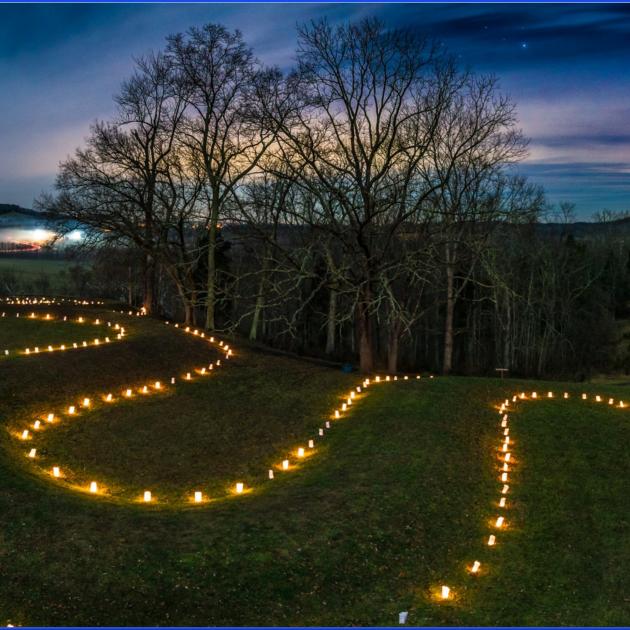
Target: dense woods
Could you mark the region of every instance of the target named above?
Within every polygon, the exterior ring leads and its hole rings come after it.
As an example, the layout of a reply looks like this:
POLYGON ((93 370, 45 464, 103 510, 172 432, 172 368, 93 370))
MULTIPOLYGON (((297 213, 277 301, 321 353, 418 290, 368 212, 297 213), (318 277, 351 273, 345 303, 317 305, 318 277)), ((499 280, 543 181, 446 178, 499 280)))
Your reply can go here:
POLYGON ((500 366, 521 375, 585 377, 593 371, 626 367, 619 348, 615 318, 623 319, 628 290, 628 246, 622 232, 611 238, 576 238, 569 223, 550 229, 540 221, 550 214, 542 190, 515 174, 514 165, 526 155, 527 142, 519 130, 515 104, 501 92, 496 78, 461 70, 439 45, 404 30, 392 30, 374 19, 335 28, 323 20, 299 27, 295 66, 289 73, 261 65, 240 34, 211 23, 167 38, 164 49, 137 60, 134 74, 121 84, 114 119, 95 123, 83 147, 61 164, 54 195, 42 198, 39 205, 65 221, 68 231, 78 226, 87 231, 93 269, 81 289, 144 306, 147 312, 213 330, 230 331, 281 349, 357 364, 361 371, 427 369, 444 372, 491 373, 500 366))

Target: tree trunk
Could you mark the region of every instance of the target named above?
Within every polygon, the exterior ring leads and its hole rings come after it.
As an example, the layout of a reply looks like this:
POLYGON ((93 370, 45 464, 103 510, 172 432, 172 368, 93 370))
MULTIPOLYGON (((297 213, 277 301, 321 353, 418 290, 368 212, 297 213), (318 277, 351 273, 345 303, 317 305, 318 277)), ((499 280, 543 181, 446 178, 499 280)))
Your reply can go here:
POLYGON ((133 278, 132 267, 130 264, 129 268, 128 277, 128 284, 127 295, 128 305, 131 307, 133 304, 133 278))
POLYGON ((249 337, 250 341, 256 341, 257 339, 258 326, 262 310, 264 297, 262 293, 262 285, 259 289, 259 293, 256 301, 255 308, 250 329, 249 337))
POLYGON ((336 317, 337 305, 337 291, 333 288, 330 290, 329 303, 327 325, 327 332, 325 353, 329 355, 333 354, 335 350, 336 317))
POLYGON ((359 357, 360 371, 363 373, 372 373, 374 369, 373 337, 372 324, 369 310, 371 293, 369 289, 364 289, 364 293, 357 306, 357 325, 359 352, 359 357))
POLYGON ((217 187, 213 187, 212 196, 211 215, 208 236, 208 265, 207 288, 206 325, 206 329, 212 331, 215 329, 215 310, 216 288, 216 246, 217 226, 219 215, 219 191, 217 187))
POLYGON ((150 254, 146 254, 143 259, 143 278, 144 282, 143 291, 143 307, 147 315, 151 315, 154 311, 155 295, 155 264, 150 254))
POLYGON ((400 323, 397 321, 391 325, 388 337, 388 373, 396 373, 398 369, 399 342, 400 332, 400 323))
POLYGON ((447 280, 446 303, 446 309, 444 337, 443 367, 442 371, 444 375, 448 375, 452 370, 452 365, 454 338, 454 332, 453 328, 454 324, 455 295, 454 290, 454 266, 448 262, 446 268, 447 280))

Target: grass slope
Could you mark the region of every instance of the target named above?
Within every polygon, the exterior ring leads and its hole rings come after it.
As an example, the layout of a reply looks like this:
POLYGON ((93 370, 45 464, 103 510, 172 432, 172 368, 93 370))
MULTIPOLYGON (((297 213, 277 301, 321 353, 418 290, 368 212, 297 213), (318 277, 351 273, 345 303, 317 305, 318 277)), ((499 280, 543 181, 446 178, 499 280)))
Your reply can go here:
POLYGON ((84 341, 92 342, 94 338, 103 338, 108 335, 114 338, 113 331, 104 325, 95 325, 91 323, 82 324, 69 321, 64 322, 57 320, 45 321, 29 319, 27 315, 35 311, 23 309, 19 318, 14 317, 14 311, 8 311, 4 305, 0 305, 0 313, 4 311, 10 314, 10 317, 0 318, 0 361, 4 356, 4 350, 8 349, 10 353, 7 358, 15 358, 21 356, 15 351, 23 352, 27 347, 33 350, 37 345, 43 353, 49 345, 58 346, 62 344, 69 346, 74 342, 80 343, 84 341))
MULTIPOLYGON (((542 390, 542 385, 485 379, 449 378, 379 385, 325 437, 314 458, 251 494, 202 507, 179 509, 126 505, 69 492, 37 474, 23 456, 23 447, 5 431, 0 440, 0 623, 43 625, 396 624, 398 611, 410 610, 410 624, 626 624, 630 621, 628 577, 628 412, 578 400, 523 403, 512 416, 511 426, 517 460, 507 514, 508 527, 493 550, 484 545, 496 512, 498 421, 493 404, 518 387, 542 390), (441 584, 451 584, 457 599, 443 605, 432 600, 430 590, 441 584), (483 574, 473 579, 465 569, 475 558, 482 562, 483 574)), ((241 474, 254 484, 267 467, 322 422, 335 400, 357 379, 320 366, 241 349, 232 363, 208 379, 138 403, 102 409, 46 436, 46 450, 62 460, 138 490, 146 483, 160 484, 173 498, 200 482, 211 492, 241 474)), ((207 359, 209 350, 194 339, 150 321, 126 319, 131 336, 125 343, 63 355, 0 364, 0 422, 11 429, 27 418, 75 398, 182 371, 207 359)), ((620 397, 623 388, 601 387, 601 393, 620 397)))

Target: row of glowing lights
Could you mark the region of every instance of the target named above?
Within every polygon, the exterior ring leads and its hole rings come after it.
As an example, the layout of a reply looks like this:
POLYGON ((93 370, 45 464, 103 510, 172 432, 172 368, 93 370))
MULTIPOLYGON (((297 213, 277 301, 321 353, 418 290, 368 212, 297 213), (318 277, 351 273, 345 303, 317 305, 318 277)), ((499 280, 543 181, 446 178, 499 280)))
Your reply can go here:
MULTIPOLYGON (((79 405, 69 405, 66 410, 66 415, 76 417, 79 409, 88 410, 94 407, 92 399, 85 397, 79 405)), ((151 385, 144 385, 138 389, 138 393, 146 395, 165 390, 161 381, 156 381, 151 385)), ((209 375, 213 370, 215 365, 220 368, 222 360, 218 359, 215 364, 210 363, 207 368, 205 366, 194 371, 200 375, 209 375)), ((184 332, 207 339, 208 343, 214 343, 216 339, 212 336, 207 338, 203 332, 185 327, 184 332)), ((88 491, 93 494, 104 494, 104 489, 95 481, 91 481, 88 486, 88 491)), ((232 349, 221 340, 218 343, 228 360, 233 354, 232 349)), ((53 466, 50 473, 55 479, 65 478, 60 466, 53 466)), ((120 400, 111 393, 107 393, 101 397, 105 403, 114 403, 120 400)), ((121 400, 130 399, 134 396, 134 388, 126 388, 120 397, 121 400)), ((32 439, 33 435, 29 429, 25 429, 19 435, 20 439, 24 441, 32 439)), ((156 500, 149 490, 143 492, 142 501, 148 503, 156 500)), ((57 418, 54 413, 48 413, 44 418, 45 423, 52 424, 57 423, 57 418)), ((40 431, 44 426, 41 419, 36 419, 32 426, 32 431, 40 431)), ((195 491, 193 495, 193 502, 200 503, 204 502, 203 493, 195 491)), ((234 490, 236 494, 241 494, 246 490, 243 482, 237 482, 234 490)), ((34 460, 37 456, 37 448, 30 448, 27 457, 34 460)), ((183 381, 193 381, 193 372, 187 372, 183 377, 183 381)), ((304 457, 305 451, 301 447, 298 451, 298 457, 304 457)), ((285 460, 282 465, 283 469, 288 469, 288 460, 285 460)), ((176 377, 171 377, 170 382, 172 386, 176 383, 176 377)), ((313 441, 309 440, 309 449, 314 447, 313 441)), ((273 471, 270 471, 270 478, 273 478, 273 471)), ((174 327, 180 327, 176 323, 174 327)))
MULTIPOLYGON (((357 386, 355 390, 351 391, 340 409, 335 409, 332 416, 336 419, 340 419, 345 412, 356 402, 357 395, 363 391, 361 386, 357 386)), ((315 439, 309 439, 306 447, 301 446, 293 451, 298 460, 305 458, 308 452, 312 452, 315 447, 315 439)), ((282 471, 288 471, 294 469, 294 463, 289 459, 284 459, 277 468, 282 471)), ((201 491, 194 491, 191 497, 193 503, 202 503, 208 500, 201 491)), ((251 490, 247 488, 243 482, 237 482, 232 489, 233 493, 238 495, 251 490)), ((146 503, 155 502, 156 498, 151 491, 145 489, 141 501, 146 503)), ((95 494, 103 492, 96 481, 91 481, 88 487, 89 492, 95 494)), ((62 478, 63 475, 59 466, 53 466, 51 473, 54 478, 62 478)), ((376 377, 373 382, 378 383, 398 380, 398 376, 392 377, 387 376, 383 379, 376 377)), ((28 430, 24 430, 20 439, 27 440, 31 438, 28 430)), ((89 408, 91 404, 90 398, 85 398, 82 404, 83 408, 89 408)), ((46 421, 50 423, 56 422, 54 414, 48 414, 46 421)), ((271 480, 275 478, 274 468, 268 470, 268 478, 271 480)), ((76 410, 75 406, 69 406, 68 415, 76 415, 76 410)), ((162 389, 161 383, 157 380, 153 386, 156 391, 162 389)), ((27 457, 36 458, 36 449, 31 449, 27 457)), ((363 383, 364 390, 370 385, 370 379, 365 379, 363 383)), ((42 426, 41 421, 37 420, 33 428, 37 430, 42 426)), ((318 429, 318 437, 324 437, 324 427, 318 429)), ((132 389, 126 389, 124 396, 132 397, 132 389)), ((113 402, 112 395, 109 394, 103 399, 107 402, 113 402)), ((148 386, 144 386, 140 391, 145 394, 150 392, 148 386)), ((331 429, 331 423, 328 419, 324 425, 326 429, 331 429)), ((191 373, 186 373, 185 380, 191 380, 191 373)), ((407 375, 401 380, 410 380, 407 375)), ((171 383, 175 384, 175 378, 171 378, 171 383)), ((203 368, 199 373, 206 373, 203 368)), ((221 365, 219 360, 216 365, 221 365)), ((420 380, 420 375, 415 377, 420 380)))
MULTIPOLYGON (((363 392, 371 383, 370 379, 366 378, 361 385, 350 392, 339 408, 334 410, 332 415, 333 419, 340 419, 357 400, 357 395, 363 392)), ((299 461, 315 450, 315 439, 309 439, 306 446, 300 446, 292 452, 299 461)), ((162 390, 163 386, 159 380, 151 386, 145 385, 139 390, 143 395, 162 390)), ((181 329, 186 333, 206 339, 211 343, 215 342, 214 336, 206 337, 204 332, 187 327, 181 329)), ((195 490, 190 499, 192 503, 200 504, 208 500, 200 490, 195 490)), ((240 481, 235 483, 232 489, 233 494, 240 495, 252 489, 246 488, 245 483, 240 481)), ((87 487, 89 492, 93 494, 104 494, 104 489, 95 481, 91 481, 87 487)), ((156 496, 149 490, 145 490, 140 501, 146 503, 157 502, 156 496)), ((295 464, 288 458, 283 460, 277 468, 282 471, 288 471, 294 468, 295 464)), ((379 383, 399 380, 398 376, 375 376, 373 383, 379 383)), ((226 359, 232 356, 232 349, 220 340, 218 344, 225 353, 226 359)), ((52 466, 51 475, 55 478, 64 478, 60 466, 52 466)), ((323 437, 326 429, 331 429, 331 423, 328 419, 323 426, 318 429, 318 437, 323 437)), ((196 371, 201 375, 209 374, 215 366, 211 363, 206 370, 204 366, 196 371)), ((89 409, 93 406, 91 399, 85 397, 80 406, 84 409, 89 409)), ((31 432, 26 428, 19 437, 23 440, 31 440, 31 432)), ((67 414, 74 417, 77 413, 77 408, 74 404, 67 408, 67 414)), ((112 393, 103 396, 104 403, 112 403, 116 401, 112 393)), ((42 421, 38 419, 33 423, 33 430, 37 431, 42 428, 42 421)), ((45 421, 50 424, 56 421, 55 415, 51 413, 45 417, 45 421)), ((132 398, 133 390, 129 388, 124 391, 122 398, 132 398)), ((38 451, 33 447, 28 454, 28 458, 35 459, 38 451)), ((270 480, 276 478, 274 469, 270 468, 267 475, 270 480)), ((183 379, 189 382, 193 378, 191 372, 187 372, 183 379)), ((401 380, 409 381, 409 376, 403 376, 401 380)), ((175 378, 171 377, 171 384, 175 384, 175 378)), ((220 366, 222 361, 218 360, 215 365, 220 366)), ((179 324, 175 323, 174 327, 179 329, 179 324)), ((421 379, 418 374, 415 379, 421 379)))
MULTIPOLYGON (((72 348, 75 349, 83 347, 98 346, 102 343, 111 343, 110 337, 106 336, 102 342, 100 338, 96 338, 92 341, 75 342, 70 345, 62 344, 58 346, 54 346, 50 344, 43 350, 48 352, 61 351, 72 348)), ((48 313, 44 316, 37 316, 33 311, 24 318, 31 320, 72 322, 81 324, 87 321, 83 316, 79 317, 75 320, 68 320, 66 315, 59 321, 48 313)), ((40 353, 40 348, 36 346, 32 349, 28 347, 21 351, 17 351, 17 354, 28 355, 40 353)), ((113 329, 119 331, 116 335, 116 340, 121 340, 125 335, 125 329, 118 324, 114 324, 113 329)), ((87 322, 98 326, 104 323, 98 318, 91 322, 87 322)), ((4 356, 10 356, 10 350, 4 349, 4 356)), ((7 317, 6 311, 0 314, 1 319, 7 317)), ((111 321, 105 322, 108 327, 112 327, 111 321)), ((19 311, 14 317, 20 318, 19 311)))
MULTIPOLYGON (((507 509, 507 502, 506 495, 510 489, 508 484, 510 468, 514 463, 510 449, 510 430, 508 426, 508 415, 506 412, 510 401, 506 399, 501 405, 499 409, 499 413, 502 417, 500 424, 501 441, 499 449, 499 456, 502 463, 500 467, 500 477, 501 487, 499 500, 498 504, 500 508, 507 509)), ((454 599, 454 594, 451 588, 446 585, 441 585, 438 598, 444 601, 454 599)), ((505 517, 499 514, 494 520, 494 527, 497 529, 502 529, 506 527, 505 517)), ((476 559, 468 569, 471 574, 476 575, 480 574, 481 562, 476 559)), ((487 546, 494 547, 497 540, 495 534, 490 534, 487 541, 487 546)), ((512 402, 516 401, 517 397, 515 395, 512 402)))
POLYGON ((41 306, 44 305, 49 306, 53 305, 70 304, 78 306, 103 305, 104 301, 82 300, 74 298, 47 298, 43 297, 39 298, 21 298, 11 297, 9 298, 0 298, 0 302, 11 305, 24 305, 28 306, 37 305, 41 306))
MULTIPOLYGON (((510 467, 514 465, 513 454, 510 449, 510 441, 507 410, 510 401, 506 399, 499 408, 499 412, 502 416, 500 425, 501 433, 500 457, 502 461, 500 479, 502 484, 499 508, 507 508, 507 501, 505 496, 509 491, 508 478, 510 467)), ((512 397, 512 401, 525 400, 556 399, 556 394, 550 390, 544 395, 534 391, 528 396, 524 391, 512 397)), ((439 599, 448 600, 453 598, 453 592, 449 586, 443 585, 440 590, 439 599)), ((504 516, 498 515, 493 523, 497 529, 503 529, 506 525, 504 516)), ((482 564, 476 560, 469 569, 472 574, 478 574, 482 564)), ((496 534, 490 534, 486 545, 492 547, 496 545, 496 534)), ((605 397, 596 394, 592 399, 597 403, 605 402, 605 397)), ((620 400, 616 408, 626 408, 627 404, 620 400)), ((615 406, 615 398, 608 398, 607 403, 611 406, 615 406)), ((589 396, 585 393, 581 393, 581 400, 589 400, 589 396)), ((563 392, 562 399, 569 399, 571 395, 567 392, 563 392)))

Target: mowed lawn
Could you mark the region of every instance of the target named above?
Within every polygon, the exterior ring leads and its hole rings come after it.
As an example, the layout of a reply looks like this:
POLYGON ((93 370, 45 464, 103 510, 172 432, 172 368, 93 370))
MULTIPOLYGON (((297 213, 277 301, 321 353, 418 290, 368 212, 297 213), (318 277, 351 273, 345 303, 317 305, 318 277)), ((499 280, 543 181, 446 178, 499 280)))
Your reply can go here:
POLYGON ((7 358, 16 358, 23 354, 27 347, 32 353, 37 346, 40 352, 46 352, 49 344, 56 348, 63 344, 70 350, 73 343, 81 344, 84 340, 91 344, 97 337, 102 341, 106 336, 110 336, 113 341, 115 338, 115 331, 103 324, 98 325, 94 324, 95 317, 86 314, 86 320, 88 316, 90 320, 80 324, 76 321, 63 321, 63 316, 50 320, 32 319, 28 316, 35 311, 39 319, 44 316, 48 313, 53 314, 50 307, 46 310, 36 310, 27 308, 8 310, 6 305, 0 303, 0 315, 5 312, 5 317, 0 317, 0 361, 7 358), (9 354, 5 355, 5 350, 9 350, 9 354), (19 312, 20 318, 14 315, 19 312))
POLYGON ((397 624, 399 611, 408 610, 408 624, 529 625, 630 624, 628 448, 630 411, 579 399, 582 390, 630 400, 630 389, 608 386, 585 386, 464 378, 429 378, 377 385, 316 443, 315 453, 299 466, 268 481, 265 473, 313 435, 360 377, 308 362, 255 351, 235 340, 235 357, 217 372, 154 395, 111 406, 104 405, 37 435, 42 458, 34 464, 24 456, 27 447, 12 434, 37 416, 86 397, 183 374, 220 356, 198 340, 154 321, 118 315, 116 320, 129 329, 129 339, 110 346, 0 362, 0 421, 5 427, 0 439, 0 624, 61 625, 306 625, 397 624), (520 402, 509 419, 515 467, 511 475, 505 532, 491 527, 498 512, 500 419, 495 405, 514 391, 570 391, 572 398, 520 402), (75 492, 45 474, 54 461, 82 479, 93 477, 116 491, 106 498, 75 492), (194 506, 184 501, 195 488, 218 498, 238 479, 254 489, 248 494, 194 506), (130 502, 146 487, 159 499, 152 507, 130 502), (438 602, 433 594, 443 583, 451 587, 454 599, 438 602), (466 571, 475 559, 482 563, 478 577, 466 571), (498 534, 495 548, 485 545, 489 533, 498 534))

